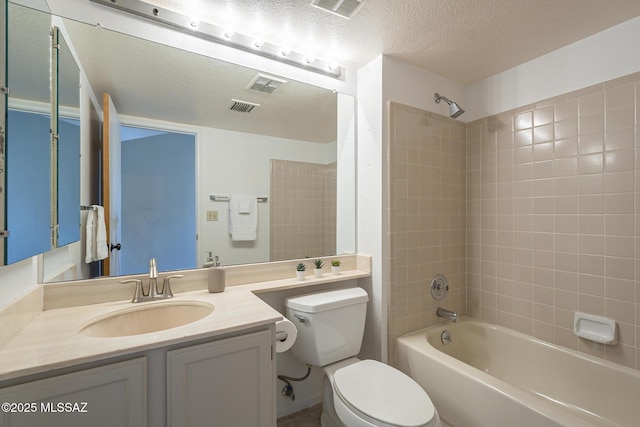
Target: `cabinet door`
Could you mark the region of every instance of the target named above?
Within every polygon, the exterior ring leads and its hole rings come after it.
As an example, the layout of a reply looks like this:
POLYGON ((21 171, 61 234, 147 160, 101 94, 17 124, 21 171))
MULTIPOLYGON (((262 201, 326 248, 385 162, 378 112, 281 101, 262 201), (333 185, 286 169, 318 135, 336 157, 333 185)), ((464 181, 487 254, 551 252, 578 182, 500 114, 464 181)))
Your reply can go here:
POLYGON ((146 358, 137 358, 129 361, 108 365, 0 389, 0 402, 8 402, 9 406, 4 403, 0 417, 0 427, 141 427, 146 426, 146 358))
POLYGON ((275 423, 271 398, 273 379, 271 355, 271 334, 269 330, 171 351, 167 355, 167 393, 168 427, 253 427, 272 427, 275 423))

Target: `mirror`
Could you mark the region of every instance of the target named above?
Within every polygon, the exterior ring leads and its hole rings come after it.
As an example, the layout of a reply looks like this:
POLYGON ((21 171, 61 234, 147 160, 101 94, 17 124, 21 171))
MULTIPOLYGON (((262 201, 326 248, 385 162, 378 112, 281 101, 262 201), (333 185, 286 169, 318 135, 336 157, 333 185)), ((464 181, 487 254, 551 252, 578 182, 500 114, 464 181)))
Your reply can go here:
POLYGON ((10 232, 5 241, 5 263, 9 264, 48 251, 51 247, 50 220, 51 194, 50 117, 50 44, 51 16, 47 13, 10 4, 8 8, 8 60, 7 83, 11 93, 8 97, 6 163, 6 228, 10 232))
MULTIPOLYGON (((139 131, 146 136, 122 141, 123 146, 147 137, 149 132, 186 134, 195 136, 195 157, 193 161, 196 177, 194 190, 196 235, 190 237, 195 255, 193 266, 202 267, 209 253, 219 256, 224 265, 355 252, 354 145, 354 103, 351 97, 291 80, 285 82, 271 94, 248 89, 248 85, 260 75, 259 71, 64 18, 61 26, 71 50, 79 61, 81 72, 81 149, 82 157, 80 205, 98 204, 95 187, 101 172, 94 162, 86 162, 86 158, 94 156, 95 149, 87 150, 87 145, 95 144, 96 112, 103 109, 99 103, 103 93, 110 94, 125 127, 139 131), (229 231, 229 201, 224 199, 211 200, 210 196, 248 195, 266 196, 266 203, 258 203, 257 239, 250 241, 232 241, 229 231), (233 98, 258 105, 251 113, 241 113, 227 109, 233 98)), ((45 254, 45 281, 87 278, 100 272, 86 273, 87 265, 84 261, 84 228, 87 213, 78 207, 81 218, 81 240, 45 254)), ((147 211, 122 216, 122 222, 137 220, 137 229, 142 229, 162 211, 145 204, 147 211)), ((156 164, 155 167, 137 168, 136 175, 151 170, 166 170, 171 180, 172 164, 156 164)), ((153 231, 151 235, 181 232, 181 222, 174 222, 170 227, 153 231)), ((164 196, 163 186, 148 190, 145 197, 162 200, 164 196)), ((148 257, 143 256, 137 271, 121 272, 125 274, 147 272, 148 257)), ((149 254, 155 257, 163 245, 145 244, 149 254)), ((124 256, 128 246, 123 243, 120 256, 124 256)), ((159 258, 159 270, 165 269, 159 258)), ((132 182, 139 184, 143 177, 132 182)))
POLYGON ((79 112, 80 88, 80 71, 73 57, 69 46, 59 29, 54 27, 58 33, 58 71, 56 80, 58 105, 57 132, 57 186, 55 207, 57 214, 56 247, 64 246, 80 240, 80 227, 81 221, 79 208, 80 204, 80 116, 79 112))
POLYGON ((51 17, 48 12, 29 8, 10 3, 8 7, 8 49, 9 61, 8 82, 10 89, 8 100, 7 155, 10 166, 7 173, 7 229, 11 231, 5 241, 6 249, 4 263, 10 264, 47 251, 53 246, 62 246, 80 240, 80 215, 78 209, 80 193, 79 81, 79 70, 64 39, 56 27, 52 28, 51 17), (58 75, 66 76, 62 84, 58 84, 58 75), (59 49, 52 49, 51 45, 58 45, 59 49))

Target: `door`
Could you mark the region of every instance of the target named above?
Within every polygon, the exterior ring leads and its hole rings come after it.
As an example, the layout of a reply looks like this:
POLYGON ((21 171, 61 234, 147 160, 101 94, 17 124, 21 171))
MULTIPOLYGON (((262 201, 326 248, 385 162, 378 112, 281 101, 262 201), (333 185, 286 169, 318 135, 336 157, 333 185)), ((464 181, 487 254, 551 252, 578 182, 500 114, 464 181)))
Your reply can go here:
POLYGON ((120 122, 116 109, 110 95, 105 93, 103 97, 103 176, 102 189, 104 213, 106 226, 107 243, 110 247, 110 256, 104 260, 103 269, 103 275, 120 275, 119 260, 119 241, 121 234, 121 151, 120 122))
POLYGON ((148 273, 150 258, 155 258, 161 271, 197 268, 196 235, 196 138, 194 134, 180 133, 167 130, 143 128, 123 125, 121 129, 121 180, 121 228, 120 275, 148 273))

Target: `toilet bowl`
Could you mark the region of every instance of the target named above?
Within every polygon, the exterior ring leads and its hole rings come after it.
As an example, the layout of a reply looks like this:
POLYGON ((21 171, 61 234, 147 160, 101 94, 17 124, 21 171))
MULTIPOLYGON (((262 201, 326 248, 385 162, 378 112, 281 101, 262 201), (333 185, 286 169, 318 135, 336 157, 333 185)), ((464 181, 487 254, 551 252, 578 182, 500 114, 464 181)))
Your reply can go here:
POLYGON ((322 427, 441 427, 439 416, 428 395, 414 380, 395 368, 374 360, 359 360, 355 356, 359 353, 362 341, 368 296, 360 287, 305 295, 286 299, 286 316, 297 326, 298 337, 292 349, 296 358, 310 365, 323 367, 326 375, 324 383, 322 427))

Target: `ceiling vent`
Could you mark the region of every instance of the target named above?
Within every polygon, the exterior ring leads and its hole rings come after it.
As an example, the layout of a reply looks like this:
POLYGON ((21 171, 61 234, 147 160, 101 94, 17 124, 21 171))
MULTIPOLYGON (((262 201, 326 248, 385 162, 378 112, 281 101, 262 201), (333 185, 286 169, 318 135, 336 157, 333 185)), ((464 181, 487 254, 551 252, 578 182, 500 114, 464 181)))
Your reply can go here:
POLYGON ((232 99, 230 103, 227 105, 227 109, 233 111, 245 113, 249 113, 255 108, 260 106, 260 104, 256 104, 250 102, 232 99))
POLYGON ((348 19, 350 19, 357 13, 364 3, 364 0, 312 0, 311 5, 318 8, 348 19))
POLYGON ((250 89, 265 93, 272 93, 279 87, 287 81, 275 77, 259 73, 249 84, 246 88, 250 89))

